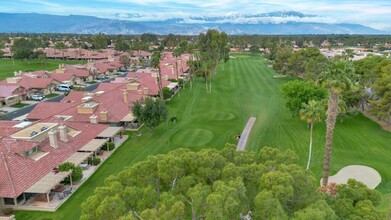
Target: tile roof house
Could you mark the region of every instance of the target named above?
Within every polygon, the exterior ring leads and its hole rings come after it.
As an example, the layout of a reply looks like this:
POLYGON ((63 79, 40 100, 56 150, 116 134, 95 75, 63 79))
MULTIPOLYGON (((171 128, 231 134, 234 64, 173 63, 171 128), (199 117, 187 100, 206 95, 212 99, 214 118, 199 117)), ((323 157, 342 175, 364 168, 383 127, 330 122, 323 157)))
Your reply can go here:
POLYGON ((10 77, 5 80, 0 81, 0 85, 7 86, 20 86, 24 88, 26 93, 29 94, 38 91, 40 91, 46 94, 49 93, 54 90, 57 85, 61 83, 60 82, 56 80, 48 78, 32 78, 28 76, 22 75, 15 77, 10 77))
MULTIPOLYGON (((67 115, 72 116, 72 120, 81 122, 104 123, 116 124, 121 125, 124 120, 131 112, 132 103, 146 96, 130 89, 127 84, 101 83, 99 87, 92 93, 84 93, 81 99, 72 100, 67 97, 68 102, 75 103, 77 106, 61 112, 62 115, 67 115), (105 86, 100 86, 104 84, 111 84, 113 87, 105 86)), ((74 97, 79 96, 79 94, 72 96, 74 97)))
POLYGON ((24 87, 17 85, 0 85, 0 107, 5 106, 10 106, 15 104, 18 103, 26 98, 25 91, 24 87))
MULTIPOLYGON (((159 92, 159 87, 158 83, 157 74, 155 73, 151 73, 135 72, 131 72, 127 74, 126 79, 122 79, 131 82, 136 82, 140 83, 139 88, 143 93, 144 94, 152 96, 157 96, 159 92)), ((162 87, 167 87, 171 82, 167 80, 174 77, 170 77, 170 74, 163 74, 162 72, 162 87)), ((116 82, 115 80, 114 83, 116 82)))
POLYGON ((11 201, 14 206, 14 201, 18 202, 23 199, 29 188, 36 183, 46 175, 52 172, 54 168, 65 161, 72 155, 103 131, 109 127, 108 125, 79 123, 67 121, 63 121, 60 123, 51 121, 39 122, 23 128, 16 129, 13 123, 8 124, 0 121, 0 126, 7 127, 13 130, 0 138, 0 200, 4 200, 5 205, 11 201), (31 130, 36 130, 36 133, 32 133, 31 130))
POLYGON ((106 59, 110 57, 115 56, 118 52, 114 50, 110 49, 98 50, 98 51, 82 49, 80 48, 68 48, 60 50, 61 49, 49 48, 41 48, 37 50, 39 50, 44 52, 47 58, 52 59, 62 59, 64 58, 78 60, 97 60, 106 59))
POLYGON ((131 113, 132 102, 142 99, 145 96, 126 83, 100 83, 97 89, 92 92, 71 92, 59 103, 39 103, 29 114, 27 118, 31 120, 40 120, 54 117, 60 115, 73 118, 71 120, 77 122, 115 124, 121 125, 126 122, 125 118, 131 113))

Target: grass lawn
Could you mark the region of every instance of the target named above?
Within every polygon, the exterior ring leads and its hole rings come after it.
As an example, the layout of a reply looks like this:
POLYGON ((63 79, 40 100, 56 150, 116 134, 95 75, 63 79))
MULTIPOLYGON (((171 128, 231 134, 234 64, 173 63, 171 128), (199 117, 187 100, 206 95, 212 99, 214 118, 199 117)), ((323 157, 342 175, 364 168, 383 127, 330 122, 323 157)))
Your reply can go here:
POLYGON ((40 61, 34 60, 28 60, 24 62, 17 60, 8 59, 0 59, 0 80, 7 78, 5 77, 10 77, 14 76, 14 72, 17 71, 27 71, 46 70, 50 71, 54 70, 58 68, 59 64, 74 64, 85 63, 85 61, 77 61, 55 60, 46 60, 46 64, 42 65, 41 65, 40 61))
POLYGON ((18 103, 13 105, 10 107, 17 108, 22 108, 28 106, 29 104, 22 103, 18 103))
MULTIPOLYGON (((240 134, 250 116, 258 117, 249 138, 247 150, 258 151, 264 146, 273 146, 283 149, 293 149, 300 157, 300 164, 304 167, 306 163, 309 141, 309 131, 306 123, 296 118, 292 118, 280 93, 280 85, 287 82, 289 78, 274 79, 275 72, 259 57, 247 57, 236 55, 236 59, 230 60, 224 67, 220 66, 217 75, 213 76, 212 93, 205 93, 205 82, 201 79, 196 79, 191 90, 189 82, 168 104, 170 116, 177 116, 177 122, 173 123, 168 121, 154 130, 152 134, 144 128, 141 137, 137 137, 135 133, 130 133, 130 139, 108 159, 90 179, 55 213, 21 211, 16 214, 17 219, 79 219, 81 212, 80 205, 91 195, 96 187, 104 184, 104 179, 110 175, 115 175, 125 167, 144 159, 149 155, 164 153, 180 147, 186 147, 196 151, 208 147, 222 149, 225 143, 237 143, 234 137, 240 134)), ((391 172, 389 168, 391 161, 391 133, 385 131, 378 125, 360 114, 346 116, 343 123, 338 122, 336 127, 331 165, 331 175, 344 166, 351 164, 361 164, 371 166, 380 172, 383 179, 381 185, 377 188, 384 194, 391 193, 391 172)), ((314 151, 311 169, 317 178, 321 178, 324 147, 325 123, 317 123, 314 128, 314 151)))
POLYGON ((45 99, 46 97, 47 99, 55 97, 59 95, 60 94, 54 93, 50 93, 52 94, 45 95, 45 99))

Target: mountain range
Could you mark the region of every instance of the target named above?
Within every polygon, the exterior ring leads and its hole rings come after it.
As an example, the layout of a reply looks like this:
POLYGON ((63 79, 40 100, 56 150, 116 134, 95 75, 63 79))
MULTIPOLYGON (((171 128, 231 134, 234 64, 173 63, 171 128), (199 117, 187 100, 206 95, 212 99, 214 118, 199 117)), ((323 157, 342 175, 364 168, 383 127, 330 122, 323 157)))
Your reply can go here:
POLYGON ((106 34, 134 34, 151 33, 164 35, 168 34, 197 35, 200 33, 212 28, 225 32, 231 35, 253 34, 276 35, 315 34, 385 34, 387 33, 359 24, 339 23, 323 21, 322 18, 315 15, 308 15, 293 11, 275 12, 260 14, 254 14, 244 15, 238 14, 216 17, 209 17, 197 16, 185 18, 175 18, 166 20, 148 21, 140 20, 140 15, 136 14, 129 14, 127 18, 131 20, 123 20, 100 18, 91 16, 73 15, 64 16, 32 13, 0 13, 0 32, 7 33, 66 33, 89 34, 105 33, 106 34))

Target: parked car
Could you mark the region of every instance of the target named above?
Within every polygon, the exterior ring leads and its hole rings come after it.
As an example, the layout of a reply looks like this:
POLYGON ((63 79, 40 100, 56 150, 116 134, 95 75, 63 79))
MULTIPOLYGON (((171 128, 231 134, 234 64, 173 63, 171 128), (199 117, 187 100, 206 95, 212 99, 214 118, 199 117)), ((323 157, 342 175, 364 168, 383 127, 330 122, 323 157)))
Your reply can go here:
POLYGON ((104 75, 100 75, 96 77, 98 78, 96 79, 101 80, 105 80, 108 78, 104 75))
POLYGON ((31 98, 32 100, 41 101, 45 98, 45 96, 41 94, 35 94, 31 95, 31 98))
POLYGON ((60 91, 69 92, 72 88, 72 86, 67 84, 61 84, 57 86, 56 89, 56 90, 60 91))

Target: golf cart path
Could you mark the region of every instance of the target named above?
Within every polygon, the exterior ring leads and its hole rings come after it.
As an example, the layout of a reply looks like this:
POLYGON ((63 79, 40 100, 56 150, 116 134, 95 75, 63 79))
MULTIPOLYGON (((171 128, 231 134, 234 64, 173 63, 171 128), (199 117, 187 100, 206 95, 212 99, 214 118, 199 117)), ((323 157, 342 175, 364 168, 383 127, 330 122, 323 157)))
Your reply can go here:
POLYGON ((349 178, 350 179, 351 178, 361 182, 365 184, 368 188, 374 189, 375 188, 379 185, 381 181, 381 177, 379 173, 374 169, 370 167, 361 165, 350 165, 345 167, 340 170, 334 175, 329 177, 329 182, 331 183, 342 184, 346 184, 349 178))
POLYGON ((237 146, 237 150, 244 150, 247 142, 248 137, 255 122, 256 118, 254 117, 250 117, 241 135, 237 146))

